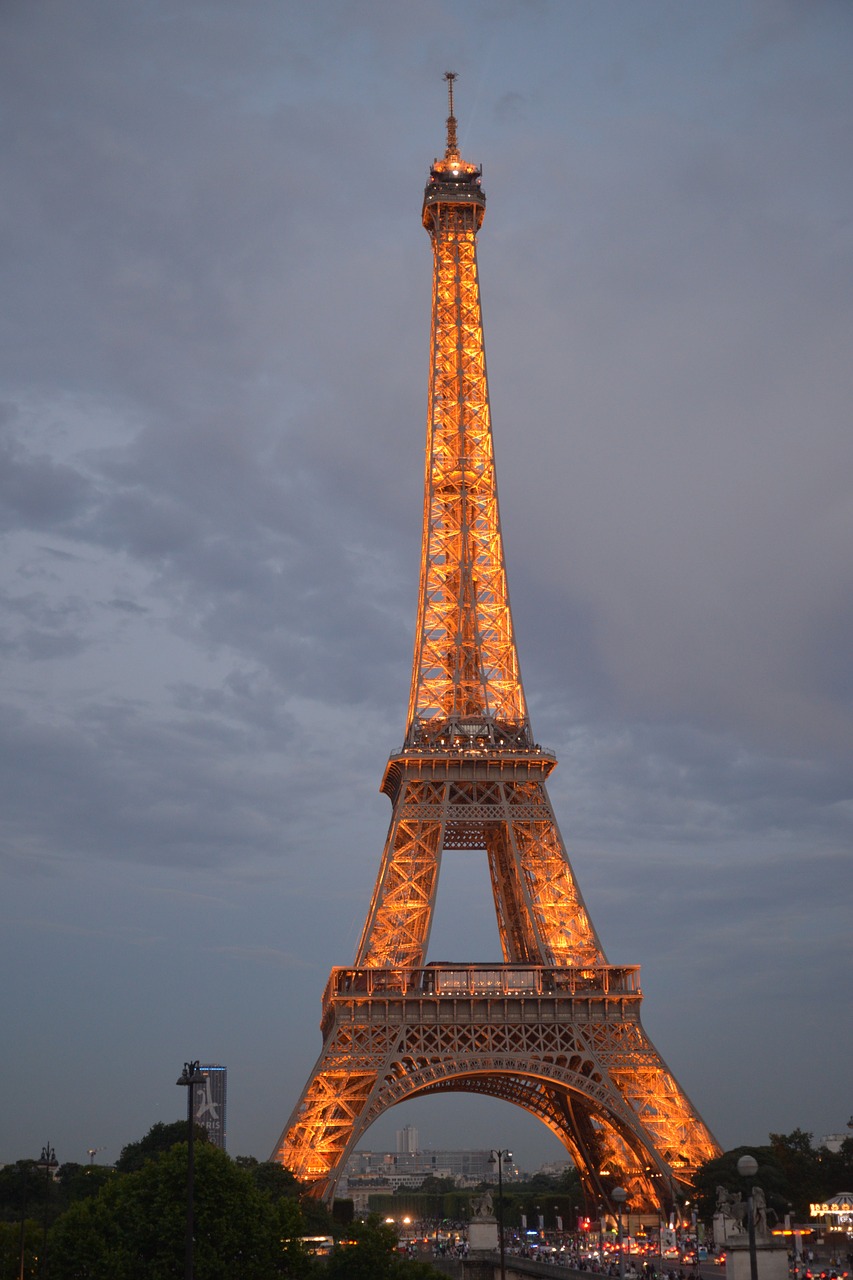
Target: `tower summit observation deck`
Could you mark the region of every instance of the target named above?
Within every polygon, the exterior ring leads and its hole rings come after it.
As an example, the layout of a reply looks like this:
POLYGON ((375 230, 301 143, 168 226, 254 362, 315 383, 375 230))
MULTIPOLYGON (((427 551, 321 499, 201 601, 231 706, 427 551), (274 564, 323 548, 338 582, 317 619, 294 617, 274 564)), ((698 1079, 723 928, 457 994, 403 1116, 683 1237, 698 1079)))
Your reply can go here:
POLYGON ((445 155, 431 166, 421 213, 433 247, 432 317, 421 570, 407 730, 403 746, 389 758, 381 785, 393 809, 377 881, 352 969, 334 968, 323 998, 321 1053, 273 1153, 317 1194, 329 1200, 358 1139, 386 1109, 404 1100, 452 1091, 478 1093, 512 1102, 538 1117, 557 1135, 576 1164, 589 1199, 608 1203, 617 1183, 627 1189, 634 1209, 664 1208, 690 1183, 696 1167, 720 1149, 644 1032, 640 1019, 639 969, 609 965, 578 888, 545 786, 556 760, 533 740, 520 674, 508 594, 496 483, 476 249, 485 210, 480 168, 462 160, 457 141, 451 72, 445 155), (453 849, 486 855, 502 950, 501 963, 426 963, 442 854, 453 849))

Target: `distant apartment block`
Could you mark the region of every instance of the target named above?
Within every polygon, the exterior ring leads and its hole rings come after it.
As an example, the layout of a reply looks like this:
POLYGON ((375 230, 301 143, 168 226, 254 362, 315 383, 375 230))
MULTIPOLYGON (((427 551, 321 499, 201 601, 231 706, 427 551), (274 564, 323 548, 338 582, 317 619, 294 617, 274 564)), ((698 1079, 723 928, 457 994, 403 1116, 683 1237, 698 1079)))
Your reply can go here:
POLYGON ((418 1140, 419 1136, 417 1128, 407 1124, 403 1129, 396 1131, 396 1149, 398 1154, 402 1153, 413 1154, 418 1151, 418 1140))

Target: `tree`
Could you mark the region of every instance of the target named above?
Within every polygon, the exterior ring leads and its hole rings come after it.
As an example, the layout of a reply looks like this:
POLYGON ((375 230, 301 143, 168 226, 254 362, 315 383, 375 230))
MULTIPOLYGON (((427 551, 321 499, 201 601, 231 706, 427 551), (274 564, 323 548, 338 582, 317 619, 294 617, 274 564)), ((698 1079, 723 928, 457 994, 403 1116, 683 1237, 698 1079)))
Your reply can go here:
POLYGON ((59 1211, 63 1211, 75 1202, 95 1197, 105 1183, 116 1176, 116 1171, 108 1166, 83 1165, 78 1163, 69 1162, 61 1165, 57 1172, 55 1197, 59 1211))
POLYGON ((737 1160, 744 1154, 751 1154, 758 1160, 759 1168, 752 1182, 764 1190, 769 1207, 781 1222, 789 1212, 796 1221, 805 1221, 809 1215, 809 1205, 843 1189, 846 1175, 853 1173, 853 1141, 847 1140, 838 1154, 813 1146, 812 1135, 797 1128, 791 1134, 769 1134, 769 1146, 753 1147, 739 1147, 705 1163, 697 1173, 696 1184, 701 1219, 711 1221, 715 1208, 716 1187, 720 1185, 731 1191, 746 1192, 744 1181, 737 1171, 737 1160))
POLYGON ((328 1235, 333 1233, 333 1219, 329 1210, 323 1202, 305 1194, 304 1187, 290 1170, 276 1162, 260 1162, 253 1157, 236 1157, 236 1164, 250 1174, 256 1187, 269 1196, 277 1204, 285 1200, 298 1200, 304 1226, 304 1233, 311 1235, 328 1235))
POLYGON ((821 1165, 828 1188, 826 1194, 831 1195, 853 1185, 853 1136, 843 1139, 839 1152, 833 1152, 822 1148, 821 1155, 821 1165))
MULTIPOLYGON (((441 1177, 431 1174, 426 1176, 416 1190, 420 1193, 429 1194, 442 1194, 453 1191, 457 1188, 454 1177, 441 1177)), ((399 1187, 395 1194, 405 1194, 411 1189, 399 1187)))
POLYGON ((798 1219, 807 1217, 810 1203, 820 1202, 849 1186, 853 1169, 853 1139, 845 1139, 839 1152, 832 1152, 824 1147, 814 1148, 811 1134, 798 1129, 789 1134, 770 1134, 771 1149, 785 1176, 787 1196, 798 1219))
MULTIPOLYGON (((51 1280, 174 1280, 182 1274, 186 1220, 187 1145, 183 1143, 144 1161, 142 1168, 106 1183, 96 1198, 78 1202, 59 1219, 51 1236, 51 1280)), ((255 1187, 249 1173, 235 1164, 225 1153, 207 1142, 196 1149, 195 1208, 195 1270, 199 1280, 267 1280, 274 1276, 305 1276, 312 1265, 298 1244, 301 1222, 298 1213, 283 1214, 273 1201, 255 1187), (290 1234, 288 1249, 282 1250, 283 1228, 290 1234)))
POLYGON ((34 1160, 24 1159, 0 1168, 0 1220, 12 1222, 20 1220, 22 1212, 26 1206, 26 1215, 43 1220, 45 1201, 48 1197, 49 1190, 45 1174, 34 1160))
POLYGON ((20 1280, 21 1247, 23 1242, 24 1280, 33 1280, 37 1273, 37 1258, 42 1246, 43 1234, 43 1226, 35 1221, 28 1218, 24 1225, 24 1237, 22 1243, 20 1223, 0 1221, 0 1280, 20 1280))
POLYGON ((397 1236, 393 1228, 381 1222, 373 1215, 368 1221, 354 1224, 347 1241, 338 1243, 326 1263, 325 1280, 445 1280, 442 1274, 428 1264, 403 1258, 397 1253, 397 1236))
MULTIPOLYGON (((156 1159, 179 1143, 186 1142, 188 1138, 188 1121, 180 1120, 167 1125, 161 1122, 156 1123, 143 1138, 124 1147, 115 1165, 116 1170, 122 1173, 130 1173, 140 1169, 147 1160, 156 1159)), ((196 1142, 205 1143, 209 1142, 209 1135, 203 1126, 195 1125, 194 1137, 196 1142)))
POLYGON ((746 1183, 737 1170, 737 1161, 745 1154, 752 1155, 758 1162, 758 1173, 749 1181, 751 1185, 760 1185, 765 1193, 768 1206, 781 1218, 787 1210, 787 1189, 784 1174, 770 1146, 740 1146, 704 1163, 697 1172, 695 1186, 699 1219, 704 1222, 712 1221, 716 1208, 716 1192, 719 1185, 729 1191, 747 1194, 746 1183))
POLYGON ((397 1234, 391 1227, 379 1222, 378 1218, 372 1217, 367 1222, 354 1224, 348 1241, 337 1243, 327 1263, 326 1272, 327 1280, 388 1280, 393 1274, 393 1267, 397 1260, 397 1234))

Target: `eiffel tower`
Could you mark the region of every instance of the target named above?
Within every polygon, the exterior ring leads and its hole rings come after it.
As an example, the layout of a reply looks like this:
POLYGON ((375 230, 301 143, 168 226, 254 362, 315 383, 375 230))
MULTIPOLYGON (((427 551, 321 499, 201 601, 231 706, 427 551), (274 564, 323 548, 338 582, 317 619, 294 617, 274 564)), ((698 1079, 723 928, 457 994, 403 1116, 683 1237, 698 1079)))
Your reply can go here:
POLYGON ((407 734, 403 746, 389 758, 380 788, 392 803, 392 817, 375 889, 352 968, 333 968, 322 999, 322 1053, 271 1157, 291 1169, 312 1194, 330 1200, 349 1156, 365 1131, 387 1109, 402 1101, 456 1090, 504 1099, 538 1117, 558 1136, 578 1168, 588 1203, 607 1202, 615 1184, 626 1188, 633 1210, 667 1209, 685 1192, 699 1163, 719 1153, 718 1145, 640 1025, 639 966, 610 966, 581 897, 545 787, 557 759, 534 741, 520 675, 508 595, 495 473, 475 241, 486 211, 480 168, 461 160, 453 101, 455 74, 447 73, 449 104, 445 155, 432 165, 421 212, 433 249, 432 337, 421 574, 407 734), (504 963, 426 964, 427 948, 443 850, 481 850, 487 857, 504 963))

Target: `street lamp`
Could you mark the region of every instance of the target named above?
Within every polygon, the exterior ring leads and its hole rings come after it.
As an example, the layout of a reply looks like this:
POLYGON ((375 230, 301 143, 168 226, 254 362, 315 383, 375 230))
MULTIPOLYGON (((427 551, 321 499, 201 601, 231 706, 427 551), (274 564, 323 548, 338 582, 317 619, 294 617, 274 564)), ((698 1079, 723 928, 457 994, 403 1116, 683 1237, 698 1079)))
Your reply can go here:
POLYGON ((45 1168, 46 1182, 42 1255, 39 1261, 39 1277, 47 1274, 48 1254, 48 1222, 51 1173, 58 1167, 53 1148, 48 1144, 42 1148, 41 1156, 37 1162, 39 1168, 45 1168))
MULTIPOLYGON (((747 1219, 751 1280, 758 1280, 757 1254, 756 1247, 753 1191, 750 1186, 747 1201, 747 1219)), ((739 1175, 745 1179, 752 1179, 758 1171, 758 1163, 752 1155, 746 1154, 737 1159, 737 1170, 739 1175)))
POLYGON ((500 1272, 501 1280, 505 1280, 506 1275, 505 1264, 505 1249, 502 1189, 502 1168, 504 1160, 511 1165, 512 1153, 508 1150, 501 1150, 491 1149, 489 1159, 489 1165, 497 1165, 498 1179, 498 1218, 499 1240, 500 1272))
POLYGON ((625 1271, 624 1266, 623 1236, 622 1227, 622 1212, 623 1206, 628 1197, 628 1193, 624 1188, 617 1186, 611 1192, 611 1199, 616 1203, 618 1212, 618 1224, 617 1228, 618 1232, 619 1256, 619 1272, 620 1280, 624 1280, 625 1271))
POLYGON ((18 1280, 25 1280, 25 1252, 26 1218, 28 1183, 28 1178, 33 1162, 29 1160, 21 1160, 19 1164, 22 1177, 22 1190, 19 1248, 19 1257, 18 1280))
POLYGON ((193 1258, 194 1244, 194 1129, 195 1125, 194 1106, 194 1086, 205 1082, 205 1075, 201 1072, 199 1060, 184 1063, 183 1071, 176 1084, 187 1089, 188 1139, 187 1211, 185 1247, 185 1280, 193 1280, 194 1262, 193 1258))

